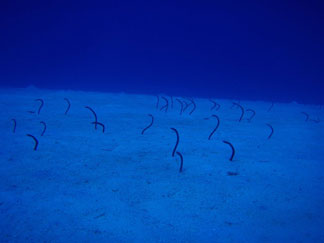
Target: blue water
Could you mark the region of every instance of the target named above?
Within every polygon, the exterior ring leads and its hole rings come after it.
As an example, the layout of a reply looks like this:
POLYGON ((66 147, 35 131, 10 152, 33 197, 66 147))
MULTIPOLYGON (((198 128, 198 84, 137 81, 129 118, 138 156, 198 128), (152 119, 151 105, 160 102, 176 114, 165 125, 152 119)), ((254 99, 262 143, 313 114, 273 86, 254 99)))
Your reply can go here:
POLYGON ((320 1, 314 2, 274 1, 263 3, 256 1, 233 1, 206 3, 198 3, 194 1, 167 1, 159 3, 148 1, 125 2, 121 1, 81 1, 65 3, 41 2, 16 3, 8 1, 2 4, 0 18, 1 39, 0 43, 1 85, 9 87, 25 87, 31 84, 41 88, 88 90, 119 92, 156 94, 165 93, 171 95, 276 101, 295 101, 299 103, 323 103, 324 78, 323 59, 324 54, 323 5, 320 1))

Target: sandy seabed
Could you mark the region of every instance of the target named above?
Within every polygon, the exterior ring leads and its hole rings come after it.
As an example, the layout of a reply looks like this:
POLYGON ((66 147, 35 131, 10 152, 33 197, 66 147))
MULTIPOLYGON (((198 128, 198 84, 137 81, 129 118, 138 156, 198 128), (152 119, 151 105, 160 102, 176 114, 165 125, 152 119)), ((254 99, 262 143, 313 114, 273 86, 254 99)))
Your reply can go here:
POLYGON ((316 105, 305 105, 294 103, 275 103, 269 112, 270 102, 243 100, 239 102, 246 111, 240 123, 241 109, 232 105, 233 100, 213 99, 221 106, 211 110, 213 103, 206 99, 194 98, 197 108, 189 115, 194 107, 189 100, 182 97, 173 97, 173 107, 169 96, 164 96, 169 102, 168 110, 159 110, 166 104, 161 94, 158 109, 156 96, 92 92, 28 89, 2 89, 0 93, 0 127, 1 133, 0 170, 0 242, 324 242, 324 121, 324 109, 316 105), (179 173, 180 157, 171 155, 176 142, 176 133, 169 128, 175 128, 179 132, 180 140, 177 150, 183 155, 183 171, 179 173), (94 115, 85 106, 91 107, 96 113, 99 122, 105 125, 105 133, 99 124, 95 130, 94 115), (217 115, 221 123, 209 141, 208 137, 218 122, 211 115, 217 115), (180 116, 180 104, 176 99, 190 104, 180 116), (236 151, 233 161, 229 161, 232 149, 224 141, 232 143, 236 151), (154 117, 154 124, 141 135, 142 130, 151 123, 149 113, 154 117), (34 152, 35 141, 25 134, 33 135, 40 143, 34 152), (271 130, 267 123, 275 129, 272 137, 268 139, 271 130), (65 97, 71 102, 70 110, 65 114, 68 105, 65 97), (45 102, 38 115, 41 101, 35 99, 41 99, 45 102), (257 114, 249 121, 252 114, 252 108, 257 114), (14 123, 13 118, 16 122, 16 129, 13 133, 14 123), (41 137, 44 127, 46 123, 46 130, 41 137))

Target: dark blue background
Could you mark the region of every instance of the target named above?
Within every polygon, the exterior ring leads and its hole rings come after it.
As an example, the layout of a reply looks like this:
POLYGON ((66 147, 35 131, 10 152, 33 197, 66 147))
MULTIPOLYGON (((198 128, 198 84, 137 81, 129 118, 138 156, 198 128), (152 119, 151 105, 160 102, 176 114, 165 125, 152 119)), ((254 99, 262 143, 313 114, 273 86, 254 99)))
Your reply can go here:
POLYGON ((93 1, 62 2, 56 1, 1 1, 0 20, 0 78, 2 86, 24 87, 30 84, 45 88, 65 88, 107 91, 120 91, 142 93, 166 93, 172 95, 197 96, 209 96, 239 99, 254 99, 292 101, 315 103, 323 102, 324 54, 324 32, 323 1, 282 1, 105 1, 101 2, 93 1))

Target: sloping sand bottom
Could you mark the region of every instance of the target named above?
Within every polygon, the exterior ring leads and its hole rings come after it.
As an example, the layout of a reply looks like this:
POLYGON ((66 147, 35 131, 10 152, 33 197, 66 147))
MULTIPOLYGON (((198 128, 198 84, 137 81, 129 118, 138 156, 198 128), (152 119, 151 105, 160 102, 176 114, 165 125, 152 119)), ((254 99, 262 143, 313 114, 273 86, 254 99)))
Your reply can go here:
POLYGON ((324 171, 324 122, 324 109, 318 106, 303 105, 295 103, 277 103, 269 110, 271 103, 258 101, 239 101, 245 109, 243 120, 239 122, 241 111, 238 106, 232 106, 232 100, 214 99, 220 106, 219 110, 210 108, 214 105, 207 99, 194 99, 198 108, 189 115, 193 108, 192 103, 180 116, 180 104, 175 98, 191 103, 186 99, 173 96, 173 108, 170 97, 165 96, 169 102, 168 112, 159 109, 166 103, 161 96, 158 110, 156 106, 157 98, 153 96, 69 91, 53 91, 33 89, 0 90, 0 119, 1 139, 0 162, 0 242, 324 242, 324 171), (180 158, 177 154, 172 158, 172 152, 176 142, 176 133, 169 128, 174 128, 179 132, 180 140, 177 150, 183 155, 183 171, 179 174, 180 158), (105 125, 105 133, 99 125, 95 131, 94 114, 84 106, 89 106, 96 112, 99 122, 105 125), (219 116, 220 124, 210 141, 208 137, 218 122, 213 114, 219 116), (229 161, 232 148, 222 140, 230 142, 236 150, 233 161, 229 161), (151 123, 151 118, 148 114, 154 115, 154 124, 141 135, 142 130, 151 123), (35 141, 25 134, 34 135, 40 143, 34 152, 35 141), (71 109, 64 115, 68 105, 65 97, 71 102, 71 109), (267 123, 275 129, 272 137, 268 139, 271 130, 267 123), (43 99, 44 105, 37 114, 41 102, 34 99, 43 99), (251 108, 257 113, 252 120, 248 121, 252 114, 251 108), (10 119, 16 119, 16 130, 13 134, 14 122, 10 119), (41 137, 44 127, 42 120, 48 128, 41 137))

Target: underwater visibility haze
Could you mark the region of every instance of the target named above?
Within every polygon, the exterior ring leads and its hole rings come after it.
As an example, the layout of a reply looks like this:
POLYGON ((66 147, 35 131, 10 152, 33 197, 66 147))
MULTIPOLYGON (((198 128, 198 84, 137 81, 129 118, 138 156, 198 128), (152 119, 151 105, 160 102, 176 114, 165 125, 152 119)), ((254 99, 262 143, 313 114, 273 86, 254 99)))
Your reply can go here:
POLYGON ((324 175, 324 96, 324 1, 169 1, 0 1, 0 242, 324 242, 324 175))
POLYGON ((323 1, 237 1, 111 1, 69 1, 65 2, 49 1, 1 1, 0 29, 2 38, 0 40, 1 84, 10 87, 25 87, 31 84, 41 88, 87 90, 152 94, 165 93, 171 95, 230 98, 237 99, 272 100, 303 103, 323 103, 323 80, 324 32, 323 1))

